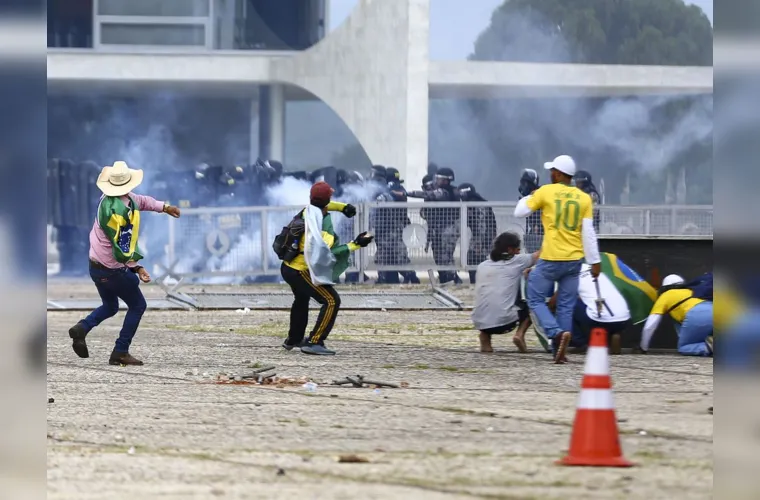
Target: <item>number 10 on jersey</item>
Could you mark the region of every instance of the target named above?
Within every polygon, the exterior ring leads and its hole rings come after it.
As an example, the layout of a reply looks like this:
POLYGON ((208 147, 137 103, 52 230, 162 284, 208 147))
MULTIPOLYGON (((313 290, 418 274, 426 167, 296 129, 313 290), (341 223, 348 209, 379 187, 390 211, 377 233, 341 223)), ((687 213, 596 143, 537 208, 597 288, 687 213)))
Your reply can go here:
POLYGON ((580 204, 575 200, 569 200, 555 199, 555 223, 558 229, 561 227, 569 231, 576 231, 580 221, 580 204))

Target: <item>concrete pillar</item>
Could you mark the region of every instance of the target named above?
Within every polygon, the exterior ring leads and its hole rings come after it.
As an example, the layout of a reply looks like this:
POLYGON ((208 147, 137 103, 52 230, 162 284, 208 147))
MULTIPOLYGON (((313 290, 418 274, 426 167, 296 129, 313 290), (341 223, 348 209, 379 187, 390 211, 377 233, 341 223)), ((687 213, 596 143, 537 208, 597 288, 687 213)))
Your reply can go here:
POLYGON ((259 156, 263 159, 271 159, 285 162, 285 118, 286 106, 284 86, 279 84, 262 86, 259 90, 258 114, 259 120, 258 136, 259 144, 259 156))
POLYGON ((309 49, 291 57, 272 62, 271 71, 274 80, 293 83, 317 96, 333 109, 355 135, 372 162, 398 168, 409 186, 418 186, 427 169, 428 157, 428 88, 429 0, 360 0, 349 18, 319 43, 309 49))
POLYGON ((213 10, 215 18, 213 22, 214 27, 219 29, 218 37, 219 41, 219 46, 215 48, 222 50, 231 50, 235 49, 234 45, 235 25, 235 0, 213 0, 213 10))

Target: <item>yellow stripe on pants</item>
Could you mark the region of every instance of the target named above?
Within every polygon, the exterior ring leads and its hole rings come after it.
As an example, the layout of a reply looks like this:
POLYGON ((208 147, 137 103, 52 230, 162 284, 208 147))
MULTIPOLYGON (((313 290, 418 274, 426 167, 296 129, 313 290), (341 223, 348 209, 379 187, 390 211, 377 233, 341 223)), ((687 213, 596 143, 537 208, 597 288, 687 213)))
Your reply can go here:
POLYGON ((317 326, 311 339, 311 343, 318 343, 326 327, 331 321, 332 316, 335 312, 335 301, 332 295, 319 286, 315 286, 311 280, 309 270, 305 271, 301 271, 301 273, 307 283, 321 296, 327 301, 327 309, 321 324, 317 326))

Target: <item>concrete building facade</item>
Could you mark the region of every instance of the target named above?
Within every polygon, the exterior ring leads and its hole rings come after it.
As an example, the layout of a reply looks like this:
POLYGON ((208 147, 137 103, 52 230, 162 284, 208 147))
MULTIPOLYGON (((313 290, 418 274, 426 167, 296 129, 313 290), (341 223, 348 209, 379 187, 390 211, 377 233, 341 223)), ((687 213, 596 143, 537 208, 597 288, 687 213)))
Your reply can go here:
POLYGON ((288 99, 320 99, 330 106, 352 131, 372 162, 397 167, 412 185, 418 185, 428 166, 428 111, 430 98, 488 99, 518 97, 712 93, 713 68, 619 66, 452 61, 429 61, 429 0, 361 0, 347 20, 333 32, 305 50, 267 51, 223 50, 229 43, 211 49, 208 32, 204 31, 204 48, 161 48, 78 50, 50 49, 47 54, 49 91, 64 92, 90 87, 124 94, 178 88, 207 95, 237 95, 250 97, 257 112, 262 112, 262 130, 255 130, 263 152, 272 159, 284 159, 285 104, 288 99))

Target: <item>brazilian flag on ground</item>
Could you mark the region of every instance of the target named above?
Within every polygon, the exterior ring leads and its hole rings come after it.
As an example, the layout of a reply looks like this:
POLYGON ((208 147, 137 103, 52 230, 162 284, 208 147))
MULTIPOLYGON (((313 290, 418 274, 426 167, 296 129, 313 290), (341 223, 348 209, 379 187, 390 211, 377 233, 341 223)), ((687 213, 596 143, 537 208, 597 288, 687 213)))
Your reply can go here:
POLYGON ((140 213, 134 201, 130 198, 128 207, 119 197, 111 197, 105 196, 101 199, 98 211, 98 223, 111 242, 113 251, 113 255, 117 262, 125 264, 131 261, 139 261, 143 257, 137 245, 140 223, 140 213))
POLYGON ((601 253, 601 271, 611 280, 613 284, 625 299, 631 312, 631 317, 634 324, 640 323, 646 320, 657 298, 657 291, 632 269, 628 266, 615 255, 610 253, 601 253))

